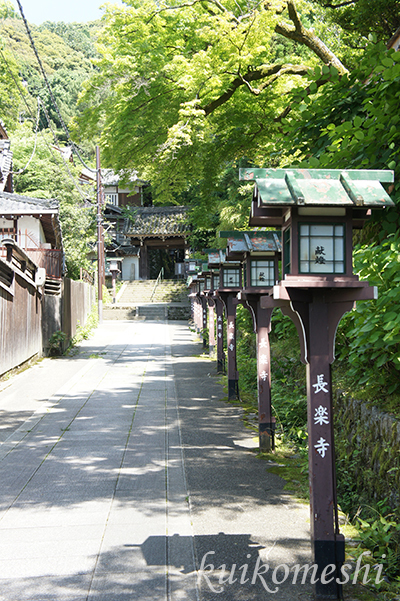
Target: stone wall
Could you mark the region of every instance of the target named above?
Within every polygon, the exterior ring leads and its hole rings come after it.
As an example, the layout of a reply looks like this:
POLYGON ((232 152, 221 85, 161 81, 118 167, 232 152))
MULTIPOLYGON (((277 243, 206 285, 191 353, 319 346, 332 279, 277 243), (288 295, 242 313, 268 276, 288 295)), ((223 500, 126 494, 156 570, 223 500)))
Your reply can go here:
POLYGON ((335 405, 335 434, 337 463, 339 467, 338 487, 342 494, 346 493, 346 487, 356 487, 360 495, 360 504, 387 499, 391 507, 395 509, 399 506, 400 498, 400 422, 390 415, 379 410, 373 405, 338 394, 335 405))

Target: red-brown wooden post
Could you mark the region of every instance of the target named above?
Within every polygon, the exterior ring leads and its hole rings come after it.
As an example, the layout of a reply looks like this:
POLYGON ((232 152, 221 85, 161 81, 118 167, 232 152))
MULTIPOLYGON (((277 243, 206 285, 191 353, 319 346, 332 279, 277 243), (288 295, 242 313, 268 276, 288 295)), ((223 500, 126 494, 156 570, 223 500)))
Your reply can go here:
POLYGON ((236 300, 237 291, 233 292, 218 292, 218 294, 224 303, 227 319, 227 323, 226 327, 227 331, 227 364, 228 386, 228 400, 239 399, 239 384, 238 386, 239 375, 237 370, 236 347, 236 316, 237 298, 236 300))
POLYGON ((197 334, 201 335, 200 334, 202 326, 202 305, 201 301, 199 297, 196 297, 195 302, 195 321, 197 334))
POLYGON ((245 307, 249 309, 252 315, 254 328, 256 335, 257 359, 257 379, 258 401, 259 443, 260 450, 264 452, 269 452, 275 449, 275 417, 272 416, 271 393, 271 373, 270 350, 269 335, 271 328, 271 317, 274 306, 274 301, 268 297, 264 297, 264 304, 269 301, 269 308, 261 308, 261 295, 252 294, 246 295, 246 300, 242 301, 245 307))
POLYGON ((214 297, 215 302, 216 306, 217 322, 217 373, 225 373, 225 358, 224 347, 223 324, 223 316, 224 306, 222 301, 218 297, 214 297))
POLYGON ((201 326, 202 340, 203 348, 207 348, 207 335, 206 337, 208 322, 208 301, 207 297, 203 296, 200 296, 200 299, 202 311, 202 317, 201 326))
POLYGON ((317 599, 338 599, 341 594, 341 577, 340 568, 344 560, 344 538, 339 532, 337 513, 335 459, 333 425, 331 363, 334 359, 334 342, 336 330, 342 316, 353 308, 354 302, 348 299, 357 295, 357 291, 333 289, 323 291, 315 290, 307 292, 310 298, 308 302, 293 302, 284 311, 288 316, 296 312, 295 320, 300 319, 304 336, 304 348, 306 352, 307 372, 309 465, 311 533, 313 559, 318 568, 315 589, 317 599))
POLYGON ((209 297, 208 299, 208 320, 209 342, 209 354, 210 358, 213 358, 215 353, 216 338, 215 335, 215 304, 213 299, 209 297))

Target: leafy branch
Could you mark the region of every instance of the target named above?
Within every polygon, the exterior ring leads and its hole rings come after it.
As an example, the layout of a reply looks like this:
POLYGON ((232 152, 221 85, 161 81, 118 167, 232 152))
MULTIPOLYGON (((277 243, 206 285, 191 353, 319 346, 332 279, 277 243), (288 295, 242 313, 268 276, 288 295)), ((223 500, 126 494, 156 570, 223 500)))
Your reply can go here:
POLYGON ((230 84, 227 90, 217 98, 203 107, 206 116, 210 114, 217 108, 228 101, 233 95, 238 88, 244 85, 255 95, 259 95, 264 89, 271 85, 281 76, 290 74, 295 75, 307 75, 311 70, 309 67, 301 65, 285 65, 278 64, 274 65, 264 65, 254 70, 249 67, 248 71, 244 76, 238 75, 230 84), (258 89, 253 89, 250 82, 262 80, 269 77, 258 89))

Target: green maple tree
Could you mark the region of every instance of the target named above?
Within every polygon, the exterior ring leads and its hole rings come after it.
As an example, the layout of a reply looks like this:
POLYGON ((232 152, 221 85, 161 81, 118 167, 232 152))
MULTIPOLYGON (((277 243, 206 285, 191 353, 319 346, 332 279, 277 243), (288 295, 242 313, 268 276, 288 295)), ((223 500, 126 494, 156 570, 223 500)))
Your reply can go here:
POLYGON ((82 99, 82 113, 78 120, 80 135, 99 135, 104 161, 120 171, 134 167, 151 180, 157 199, 172 202, 175 193, 186 189, 195 182, 215 181, 228 163, 244 157, 258 163, 263 163, 274 138, 280 131, 280 121, 288 110, 288 95, 294 86, 308 86, 313 68, 318 65, 328 65, 341 75, 346 72, 345 66, 318 36, 319 23, 312 15, 310 2, 301 2, 273 0, 262 4, 224 0, 193 0, 181 3, 132 0, 128 8, 110 7, 106 15, 104 32, 98 47, 101 57, 97 63, 98 71, 85 87, 82 99))

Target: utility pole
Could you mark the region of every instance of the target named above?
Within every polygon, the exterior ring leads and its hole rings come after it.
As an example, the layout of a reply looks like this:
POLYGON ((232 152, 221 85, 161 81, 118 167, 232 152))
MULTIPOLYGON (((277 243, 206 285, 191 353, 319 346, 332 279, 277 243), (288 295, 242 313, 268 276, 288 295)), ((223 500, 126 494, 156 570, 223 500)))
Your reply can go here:
POLYGON ((102 218, 102 190, 100 164, 100 151, 98 146, 96 146, 96 170, 97 192, 97 250, 98 272, 98 307, 99 323, 102 323, 103 319, 103 292, 102 288, 105 277, 104 252, 104 244, 102 218))

